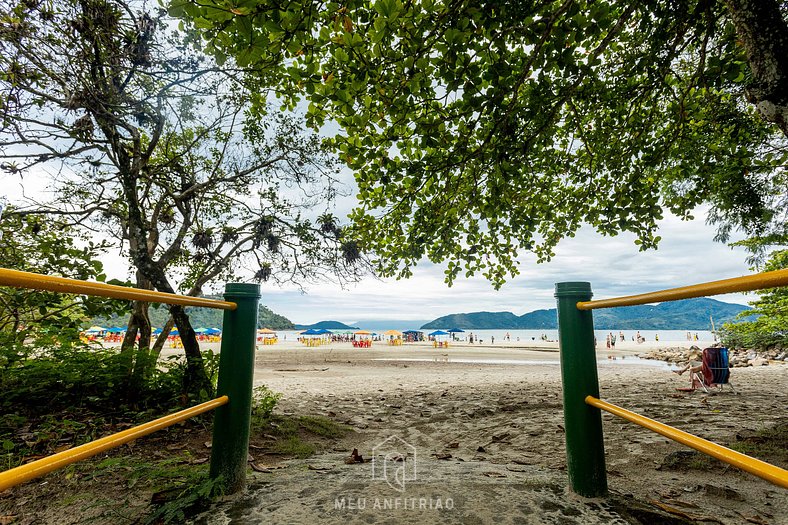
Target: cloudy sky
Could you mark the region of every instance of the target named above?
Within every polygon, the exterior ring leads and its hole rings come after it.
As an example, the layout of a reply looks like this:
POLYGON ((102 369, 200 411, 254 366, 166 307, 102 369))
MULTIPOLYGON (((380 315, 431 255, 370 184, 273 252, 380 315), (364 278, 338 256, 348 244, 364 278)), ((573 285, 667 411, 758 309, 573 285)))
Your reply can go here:
MULTIPOLYGON (((663 239, 657 251, 639 252, 631 234, 611 238, 598 235, 590 228, 584 228, 573 238, 564 240, 557 249, 555 258, 549 263, 536 264, 534 256, 528 254, 521 257, 521 274, 497 292, 482 278, 459 280, 450 288, 443 282, 443 267, 426 262, 417 267, 412 278, 400 281, 369 278, 351 288, 343 289, 333 285, 311 286, 304 295, 293 289, 281 289, 263 284, 263 303, 297 323, 310 323, 328 319, 351 323, 361 320, 430 320, 446 314, 481 311, 511 311, 518 315, 537 309, 554 307, 554 283, 564 281, 590 281, 596 298, 633 294, 727 278, 751 273, 748 268, 744 250, 713 242, 715 228, 705 224, 705 214, 698 210, 703 217, 689 222, 670 217, 661 222, 660 234, 663 239)), ((745 304, 749 298, 739 293, 716 297, 724 301, 745 304)))
MULTIPOLYGON (((411 279, 400 281, 370 277, 355 285, 344 289, 332 284, 309 285, 304 295, 296 287, 279 288, 271 284, 263 283, 263 304, 297 323, 307 324, 323 320, 335 320, 350 323, 366 320, 428 321, 447 314, 483 311, 510 311, 518 315, 537 309, 554 307, 554 283, 564 281, 590 281, 596 298, 634 294, 749 274, 745 250, 713 242, 715 227, 705 224, 705 210, 698 209, 695 221, 682 221, 671 215, 661 222, 659 234, 663 239, 657 251, 639 252, 632 234, 623 234, 616 237, 602 237, 586 226, 573 238, 566 239, 558 246, 554 259, 548 263, 536 264, 534 256, 524 253, 520 259, 521 274, 497 291, 481 277, 459 280, 450 288, 444 282, 443 267, 425 261, 416 268, 411 279)), ((23 194, 45 194, 45 179, 27 176, 24 180, 7 181, 2 191, 12 202, 23 199, 23 194)), ((129 275, 126 259, 110 255, 104 260, 109 278, 127 279, 129 275)), ((751 297, 740 294, 716 297, 724 301, 745 304, 751 297)), ((338 203, 337 216, 352 208, 352 198, 338 203)))

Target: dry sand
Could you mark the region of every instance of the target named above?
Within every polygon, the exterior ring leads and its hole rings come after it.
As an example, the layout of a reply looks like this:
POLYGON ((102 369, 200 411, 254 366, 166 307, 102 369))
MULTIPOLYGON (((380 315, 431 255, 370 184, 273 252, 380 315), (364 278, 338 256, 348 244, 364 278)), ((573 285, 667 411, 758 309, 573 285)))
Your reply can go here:
MULTIPOLYGON (((569 493, 564 442, 560 373, 556 343, 538 343, 538 348, 458 344, 440 351, 422 343, 393 348, 379 343, 369 349, 354 349, 346 342, 312 349, 286 342, 258 348, 255 381, 283 394, 277 410, 289 414, 326 416, 355 429, 331 450, 305 460, 285 460, 269 473, 253 473, 246 493, 228 498, 194 521, 198 523, 545 523, 576 524, 615 523, 660 523, 788 524, 788 491, 732 467, 714 466, 699 470, 665 466, 667 460, 679 458, 679 467, 697 460, 681 455, 690 449, 611 415, 603 414, 610 499, 588 500, 569 493), (346 464, 344 460, 355 447, 365 459, 395 445, 406 461, 388 463, 386 478, 380 472, 381 463, 346 464), (666 510, 662 519, 650 513, 659 506, 666 510), (639 503, 647 503, 651 510, 638 510, 639 503)), ((788 366, 782 364, 733 370, 732 381, 741 395, 678 392, 675 388, 688 385, 687 378, 670 373, 667 364, 641 361, 632 355, 652 347, 687 346, 692 342, 626 344, 611 352, 599 349, 600 398, 721 444, 788 421, 788 366)))

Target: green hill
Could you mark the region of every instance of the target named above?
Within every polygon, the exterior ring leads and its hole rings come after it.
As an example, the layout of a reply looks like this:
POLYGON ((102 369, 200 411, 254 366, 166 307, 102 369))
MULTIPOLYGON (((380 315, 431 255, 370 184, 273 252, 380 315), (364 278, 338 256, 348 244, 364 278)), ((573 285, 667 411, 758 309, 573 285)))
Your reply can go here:
POLYGON ((299 330, 314 329, 339 330, 357 330, 360 328, 350 326, 345 324, 338 321, 321 321, 316 323, 308 325, 300 325, 302 324, 295 325, 295 329, 299 330))
MULTIPOLYGON (((714 319, 715 326, 719 326, 723 323, 733 321, 740 312, 751 308, 746 306, 724 302, 708 298, 695 298, 652 305, 644 305, 594 310, 594 328, 599 329, 700 330, 711 330, 710 317, 714 319)), ((479 312, 447 315, 434 320, 422 326, 423 329, 433 329, 457 327, 463 329, 557 329, 557 314, 555 309, 531 311, 519 317, 510 312, 479 312)))
MULTIPOLYGON (((194 328, 203 327, 212 327, 221 328, 223 320, 223 310, 207 308, 199 308, 187 307, 186 309, 194 328)), ((264 305, 260 305, 258 315, 258 328, 266 327, 275 330, 292 330, 296 327, 289 319, 272 311, 264 305)), ((149 311, 152 327, 162 327, 168 319, 169 313, 165 305, 152 305, 149 311)), ((97 325, 105 327, 121 326, 126 328, 128 320, 128 315, 107 318, 98 317, 91 319, 90 325, 97 325)), ((222 299, 222 296, 205 296, 212 299, 222 299)))

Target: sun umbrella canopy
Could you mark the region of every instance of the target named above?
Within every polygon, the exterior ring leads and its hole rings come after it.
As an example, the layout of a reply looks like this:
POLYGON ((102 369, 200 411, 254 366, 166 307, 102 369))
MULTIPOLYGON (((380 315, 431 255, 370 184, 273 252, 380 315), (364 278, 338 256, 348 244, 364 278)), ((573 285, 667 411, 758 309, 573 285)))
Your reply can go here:
POLYGON ((162 333, 163 330, 161 328, 157 328, 153 330, 152 335, 157 335, 161 333, 162 333))
POLYGON ((364 330, 360 330, 353 333, 356 335, 372 335, 372 333, 368 331, 364 330))
POLYGON ((465 331, 461 329, 457 328, 453 328, 446 331, 449 333, 464 333, 465 331))
POLYGON ((109 333, 122 333, 126 331, 126 329, 125 328, 117 327, 112 327, 105 330, 109 333))
POLYGON ((449 335, 449 333, 445 331, 439 330, 437 330, 427 335, 432 336, 440 336, 449 335))
POLYGON ((423 332, 415 330, 407 330, 402 333, 404 334, 419 334, 423 333, 423 332))
POLYGON ((263 328, 258 330, 258 333, 263 334, 275 334, 276 332, 268 328, 263 328))
POLYGON ((207 334, 209 329, 205 327, 201 327, 196 329, 193 331, 197 334, 207 334))
POLYGON ((312 328, 300 333, 300 335, 319 335, 319 334, 318 330, 312 328))
POLYGON ((107 331, 107 329, 99 326, 93 326, 91 327, 84 332, 86 333, 99 333, 107 331))
POLYGON ((217 328, 207 328, 205 334, 210 335, 215 335, 223 333, 221 332, 223 331, 217 328))
POLYGON ((385 332, 384 331, 384 335, 389 336, 402 336, 403 334, 402 332, 395 330, 389 330, 385 332))

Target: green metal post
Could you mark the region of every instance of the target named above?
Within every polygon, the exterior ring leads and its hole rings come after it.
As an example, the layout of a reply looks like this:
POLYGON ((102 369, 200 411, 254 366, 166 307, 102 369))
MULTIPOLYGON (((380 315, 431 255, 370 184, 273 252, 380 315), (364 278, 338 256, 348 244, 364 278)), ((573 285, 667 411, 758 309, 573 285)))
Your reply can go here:
POLYGON ((211 478, 215 479, 221 476, 227 495, 241 490, 245 487, 250 425, 258 308, 260 293, 259 284, 227 283, 224 296, 226 301, 234 302, 238 305, 236 310, 224 310, 223 327, 217 391, 218 396, 227 395, 230 402, 216 410, 214 421, 210 473, 211 478))
POLYGON ((590 300, 592 296, 590 282, 565 282, 556 284, 555 295, 557 301, 561 370, 562 374, 567 465, 571 489, 577 494, 586 497, 605 496, 607 489, 601 411, 586 404, 584 398, 589 395, 599 398, 599 390, 594 339, 592 311, 581 311, 576 306, 577 302, 590 300))

